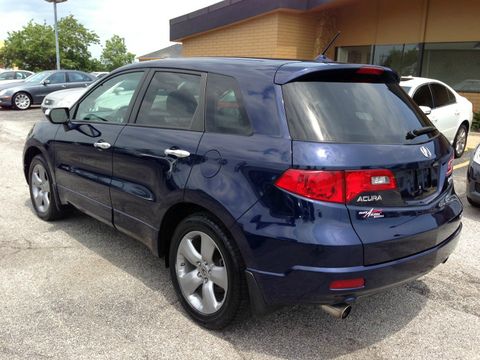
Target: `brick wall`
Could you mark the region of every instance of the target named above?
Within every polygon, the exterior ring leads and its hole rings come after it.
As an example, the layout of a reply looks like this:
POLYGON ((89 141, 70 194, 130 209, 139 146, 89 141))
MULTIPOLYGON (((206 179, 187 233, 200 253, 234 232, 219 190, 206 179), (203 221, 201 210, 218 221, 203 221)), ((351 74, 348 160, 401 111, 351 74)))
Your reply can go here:
POLYGON ((239 56, 262 57, 273 57, 276 51, 278 27, 278 14, 273 13, 221 28, 181 40, 183 41, 183 56, 239 56))
POLYGON ((321 37, 324 32, 329 39, 334 31, 325 31, 325 27, 330 23, 317 15, 312 15, 291 11, 278 11, 273 13, 256 17, 248 20, 191 37, 182 40, 184 56, 237 56, 266 57, 298 59, 312 59, 319 53, 318 49, 327 41, 321 37))
POLYGON ((480 112, 480 93, 459 92, 460 95, 465 97, 470 101, 472 102, 473 106, 473 111, 476 112, 480 112))

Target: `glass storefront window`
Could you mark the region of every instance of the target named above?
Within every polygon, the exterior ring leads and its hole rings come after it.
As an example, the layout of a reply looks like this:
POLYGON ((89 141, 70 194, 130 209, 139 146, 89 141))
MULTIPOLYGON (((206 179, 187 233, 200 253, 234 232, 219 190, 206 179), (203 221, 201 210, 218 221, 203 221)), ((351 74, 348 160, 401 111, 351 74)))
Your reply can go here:
POLYGON ((425 44, 422 68, 422 76, 437 79, 443 81, 453 87, 455 90, 465 92, 480 92, 480 42, 463 42, 459 43, 427 43, 425 44))
POLYGON ((405 76, 410 75, 415 76, 418 74, 420 53, 418 44, 401 44, 397 45, 378 45, 374 47, 374 55, 373 64, 389 67, 397 71, 401 75, 405 76))
POLYGON ((337 50, 337 61, 342 62, 349 63, 353 63, 370 64, 371 60, 372 46, 360 46, 338 47, 337 50))

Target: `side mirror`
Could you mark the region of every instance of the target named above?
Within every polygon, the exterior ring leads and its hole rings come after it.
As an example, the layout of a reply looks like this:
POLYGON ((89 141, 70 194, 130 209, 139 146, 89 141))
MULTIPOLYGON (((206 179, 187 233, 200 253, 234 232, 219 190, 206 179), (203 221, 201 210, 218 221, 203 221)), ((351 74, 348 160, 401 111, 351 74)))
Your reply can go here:
POLYGON ((47 79, 42 82, 43 85, 47 85, 50 84, 50 80, 47 79))
POLYGON ((426 106, 419 106, 419 107, 425 115, 427 115, 431 114, 432 109, 430 107, 426 106))
POLYGON ((69 109, 67 108, 55 108, 51 109, 47 109, 46 113, 45 114, 47 118, 51 123, 56 124, 65 124, 69 122, 70 116, 69 109))

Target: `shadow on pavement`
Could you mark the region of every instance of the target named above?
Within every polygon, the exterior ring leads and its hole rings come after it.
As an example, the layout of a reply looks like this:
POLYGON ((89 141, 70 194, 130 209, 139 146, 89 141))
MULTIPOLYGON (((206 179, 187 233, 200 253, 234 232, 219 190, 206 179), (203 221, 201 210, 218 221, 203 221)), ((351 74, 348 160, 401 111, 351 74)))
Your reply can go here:
MULTIPOLYGON (((221 332, 211 332, 215 335, 229 342, 242 353, 256 353, 285 358, 308 359, 333 358, 368 347, 389 337, 402 329, 415 318, 425 305, 429 290, 427 285, 419 279, 411 283, 368 298, 362 299, 354 306, 351 315, 345 320, 334 319, 325 314, 318 306, 312 305, 286 307, 260 318, 247 318, 221 332)), ((163 260, 155 257, 142 244, 91 218, 75 211, 66 219, 51 223, 50 231, 63 231, 79 243, 137 279, 171 303, 176 302, 176 297, 170 282, 169 270, 165 268, 163 260)), ((174 303, 179 315, 187 317, 179 305, 174 303)), ((162 317, 162 311, 148 316, 162 317)), ((25 205, 32 208, 28 200, 25 205)))

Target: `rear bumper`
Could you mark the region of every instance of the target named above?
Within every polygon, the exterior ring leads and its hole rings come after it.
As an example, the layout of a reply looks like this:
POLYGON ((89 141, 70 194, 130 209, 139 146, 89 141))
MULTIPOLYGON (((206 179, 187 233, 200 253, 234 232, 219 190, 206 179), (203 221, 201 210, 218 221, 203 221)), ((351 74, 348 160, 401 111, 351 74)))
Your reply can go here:
MULTIPOLYGON (((456 247, 462 227, 461 222, 455 232, 440 244, 432 248, 411 256, 380 264, 368 266, 360 266, 341 268, 323 268, 317 267, 295 266, 284 274, 264 272, 253 269, 246 270, 253 275, 259 293, 263 294, 266 305, 279 305, 299 303, 308 303, 331 304, 346 302, 353 302, 356 298, 373 294, 419 277, 427 273, 447 259, 456 247), (365 287, 361 289, 335 291, 329 289, 329 284, 334 280, 349 279, 363 277, 365 281, 365 287)), ((259 298, 253 300, 259 302, 259 298)), ((249 283, 249 288, 253 287, 249 283)))

